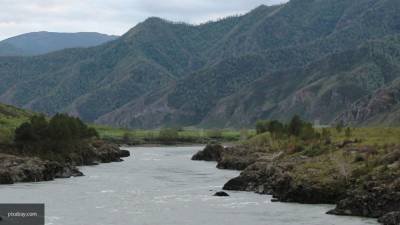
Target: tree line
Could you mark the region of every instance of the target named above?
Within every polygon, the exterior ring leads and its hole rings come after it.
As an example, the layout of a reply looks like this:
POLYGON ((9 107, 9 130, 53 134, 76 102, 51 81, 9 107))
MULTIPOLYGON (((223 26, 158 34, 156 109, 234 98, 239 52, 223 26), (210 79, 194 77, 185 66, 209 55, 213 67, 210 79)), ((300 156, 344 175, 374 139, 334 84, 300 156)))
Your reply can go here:
POLYGON ((257 134, 260 134, 268 132, 275 138, 283 138, 292 136, 300 138, 304 140, 309 140, 319 138, 322 136, 329 136, 328 132, 328 130, 323 130, 322 134, 316 131, 311 123, 302 120, 298 115, 294 115, 288 123, 283 123, 277 120, 268 121, 264 120, 258 121, 256 124, 256 130, 257 134))
POLYGON ((59 142, 79 140, 86 139, 94 137, 98 137, 97 131, 93 128, 89 127, 78 118, 73 117, 66 114, 57 114, 49 120, 43 115, 36 115, 31 117, 29 121, 22 124, 15 130, 15 135, 14 139, 15 143, 19 144, 23 144, 27 143, 49 141, 59 142))

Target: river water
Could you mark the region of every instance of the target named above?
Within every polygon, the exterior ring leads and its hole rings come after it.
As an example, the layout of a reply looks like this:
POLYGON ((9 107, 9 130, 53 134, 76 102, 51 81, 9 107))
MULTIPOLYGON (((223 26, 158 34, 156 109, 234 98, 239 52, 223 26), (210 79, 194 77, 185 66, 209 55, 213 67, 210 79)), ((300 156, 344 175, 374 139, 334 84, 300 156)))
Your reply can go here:
POLYGON ((129 149, 133 156, 120 163, 104 164, 97 166, 80 168, 86 176, 77 178, 65 179, 58 179, 52 182, 30 183, 0 186, 0 203, 46 203, 46 225, 226 225, 346 225, 377 225, 375 220, 352 217, 343 217, 327 215, 324 213, 333 207, 328 205, 309 205, 278 203, 270 203, 271 197, 243 192, 228 192, 232 196, 225 198, 212 196, 216 191, 220 191, 225 182, 239 174, 237 171, 217 170, 213 162, 196 162, 190 160, 191 156, 202 147, 138 147, 129 149))

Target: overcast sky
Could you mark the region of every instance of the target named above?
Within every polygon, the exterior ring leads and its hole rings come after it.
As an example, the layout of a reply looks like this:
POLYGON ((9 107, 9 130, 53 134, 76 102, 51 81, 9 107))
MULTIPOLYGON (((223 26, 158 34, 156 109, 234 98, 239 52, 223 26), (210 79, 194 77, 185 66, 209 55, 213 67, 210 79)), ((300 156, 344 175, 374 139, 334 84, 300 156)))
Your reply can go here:
POLYGON ((0 0, 0 40, 20 34, 29 32, 38 31, 68 32, 91 31, 120 35, 127 31, 138 23, 151 16, 161 17, 169 20, 196 24, 236 14, 242 14, 262 4, 268 5, 279 4, 288 0, 0 0))

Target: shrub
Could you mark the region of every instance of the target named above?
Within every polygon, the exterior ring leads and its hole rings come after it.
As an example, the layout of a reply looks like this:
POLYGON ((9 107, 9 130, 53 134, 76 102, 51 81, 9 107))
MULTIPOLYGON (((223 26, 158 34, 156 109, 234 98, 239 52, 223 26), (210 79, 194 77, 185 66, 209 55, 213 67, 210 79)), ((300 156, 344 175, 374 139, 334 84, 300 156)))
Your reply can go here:
POLYGON ((269 125, 269 121, 263 120, 259 120, 261 121, 257 121, 256 126, 256 133, 259 134, 266 133, 268 130, 269 125))
POLYGON ((304 155, 311 157, 315 157, 323 154, 327 151, 329 150, 327 149, 323 146, 318 145, 314 145, 312 146, 307 146, 307 147, 303 152, 304 155))
POLYGON ((268 130, 274 138, 281 137, 286 133, 285 125, 282 123, 276 120, 272 121, 271 121, 269 125, 268 130))
POLYGON ((291 136, 298 137, 304 140, 309 140, 319 138, 319 133, 315 131, 312 124, 306 122, 302 120, 299 116, 295 115, 288 124, 284 124, 277 120, 269 121, 258 121, 256 125, 257 134, 264 133, 268 131, 273 138, 282 138, 285 136, 291 136))
POLYGON ((303 125, 304 122, 302 121, 298 115, 295 115, 291 120, 288 126, 288 130, 289 134, 297 137, 300 136, 300 135, 303 125))
POLYGON ((310 140, 314 139, 318 137, 318 134, 313 127, 312 124, 308 123, 303 123, 302 128, 301 126, 299 137, 304 140, 310 140))
POLYGON ((327 142, 330 142, 331 141, 331 137, 332 135, 329 129, 325 128, 322 129, 321 138, 327 142))
POLYGON ((11 144, 13 142, 14 138, 14 136, 12 130, 8 129, 0 129, 0 144, 11 144))

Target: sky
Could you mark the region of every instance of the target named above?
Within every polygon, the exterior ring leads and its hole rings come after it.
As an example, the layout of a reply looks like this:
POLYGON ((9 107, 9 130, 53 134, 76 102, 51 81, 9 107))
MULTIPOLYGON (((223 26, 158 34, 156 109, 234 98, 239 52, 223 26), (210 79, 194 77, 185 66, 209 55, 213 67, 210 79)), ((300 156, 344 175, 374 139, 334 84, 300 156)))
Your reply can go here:
POLYGON ((0 0, 0 40, 20 34, 30 32, 40 31, 63 32, 97 32, 117 35, 121 35, 140 22, 149 17, 154 16, 177 22, 185 22, 193 24, 197 24, 221 18, 232 15, 243 14, 262 4, 269 5, 280 4, 288 0, 0 0))

